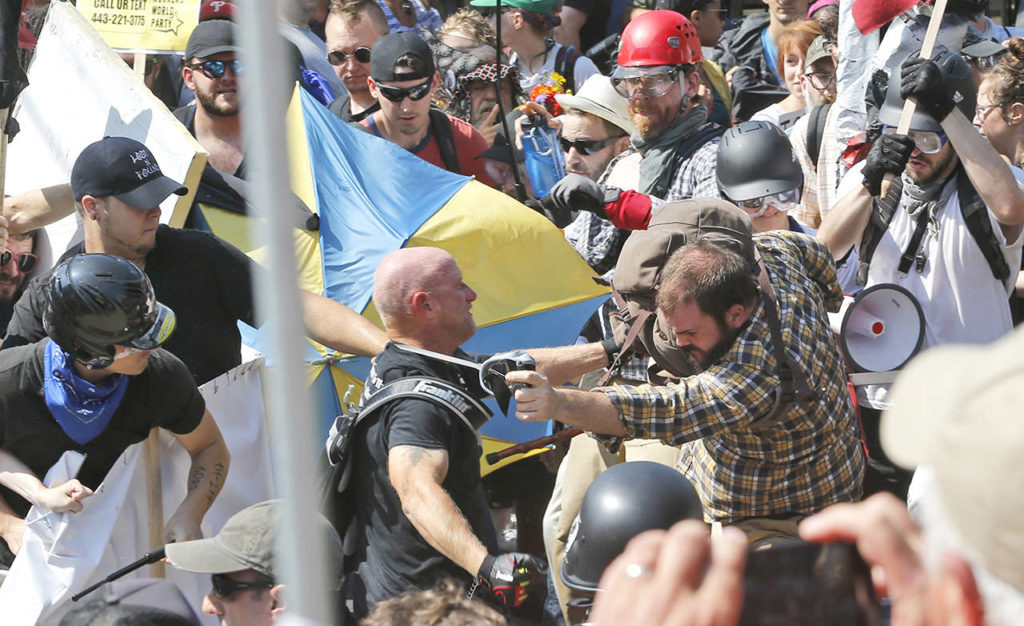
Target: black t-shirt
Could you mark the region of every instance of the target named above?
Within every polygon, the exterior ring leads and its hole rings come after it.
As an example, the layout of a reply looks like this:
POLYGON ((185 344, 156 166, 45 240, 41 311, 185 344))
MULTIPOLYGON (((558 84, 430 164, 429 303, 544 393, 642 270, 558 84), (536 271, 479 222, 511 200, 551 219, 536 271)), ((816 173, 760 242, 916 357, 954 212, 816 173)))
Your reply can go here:
POLYGON ((350 102, 351 102, 349 94, 347 92, 334 99, 327 107, 330 111, 346 122, 359 122, 380 109, 379 103, 375 102, 369 107, 358 113, 354 114, 351 113, 350 102))
MULTIPOLYGON (((442 575, 469 582, 471 575, 439 553, 424 540, 403 512, 401 503, 389 479, 387 459, 390 448, 401 445, 447 450, 449 458, 449 467, 442 486, 468 521, 475 534, 492 554, 497 552, 497 542, 480 476, 481 449, 473 432, 457 417, 433 402, 415 399, 403 399, 386 406, 368 419, 356 439, 354 463, 354 492, 359 525, 364 535, 361 549, 366 560, 359 566, 358 575, 366 589, 366 601, 369 606, 412 588, 428 588, 442 575)), ((479 386, 477 371, 403 351, 390 342, 377 358, 366 384, 367 393, 377 390, 384 384, 409 376, 432 376, 461 386, 479 399, 487 395, 479 386)), ((456 357, 477 360, 458 350, 456 357)), ((361 613, 361 602, 356 601, 357 613, 361 613)))
POLYGON ((580 30, 581 54, 585 54, 590 48, 604 39, 608 34, 607 23, 610 17, 612 3, 608 0, 565 0, 562 5, 571 7, 586 14, 587 18, 580 30))
MULTIPOLYGON (((145 440, 153 427, 162 427, 178 434, 187 434, 198 426, 205 411, 205 403, 184 364, 170 353, 157 349, 150 354, 148 365, 142 373, 131 377, 119 406, 104 431, 85 445, 78 444, 65 433, 50 412, 44 400, 43 354, 48 338, 34 344, 0 352, 0 447, 20 459, 41 479, 66 450, 75 450, 84 453, 86 458, 77 477, 84 485, 96 489, 116 460, 129 445, 145 440)), ((0 487, 0 493, 19 517, 27 514, 31 504, 10 490, 0 487)))
MULTIPOLYGON (((153 285, 157 299, 175 312, 177 320, 176 330, 162 347, 182 360, 191 372, 197 384, 201 384, 240 364, 241 339, 237 326, 238 319, 255 326, 251 280, 252 269, 251 260, 237 248, 207 232, 177 229, 162 225, 157 230, 155 249, 147 256, 144 270, 153 285)), ((32 280, 17 303, 6 337, 0 350, 35 342, 46 336, 42 323, 46 300, 45 287, 49 277, 48 273, 32 280)), ((63 259, 84 252, 83 246, 77 246, 65 253, 63 259)))

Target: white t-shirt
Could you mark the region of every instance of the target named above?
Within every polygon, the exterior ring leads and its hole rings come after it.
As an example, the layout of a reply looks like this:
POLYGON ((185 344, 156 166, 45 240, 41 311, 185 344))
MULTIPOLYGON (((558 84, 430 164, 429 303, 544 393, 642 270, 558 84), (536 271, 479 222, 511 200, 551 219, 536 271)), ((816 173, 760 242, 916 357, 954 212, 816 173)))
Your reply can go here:
MULTIPOLYGON (((510 61, 517 66, 520 72, 520 84, 527 97, 532 89, 543 82, 555 69, 555 62, 563 46, 556 43, 546 54, 546 61, 536 74, 527 75, 525 69, 518 61, 518 56, 514 53, 510 56, 510 61)), ((574 79, 575 85, 565 85, 566 89, 577 93, 580 87, 591 75, 599 73, 598 69, 592 60, 581 54, 574 65, 574 79)))
MULTIPOLYGON (((966 227, 955 190, 937 214, 938 232, 936 236, 926 235, 921 244, 927 260, 922 273, 912 267, 906 275, 898 275, 900 259, 915 230, 915 220, 905 209, 902 203, 874 252, 865 287, 883 283, 894 283, 907 289, 920 302, 925 318, 925 332, 921 350, 935 346, 952 343, 983 344, 993 342, 1013 329, 1008 301, 1021 261, 1021 250, 1024 243, 1024 232, 1012 242, 1005 239, 1000 225, 992 213, 988 212, 991 224, 1011 272, 1005 284, 996 280, 980 248, 966 227)), ((835 198, 841 199, 862 185, 864 161, 852 168, 841 182, 835 198)), ((884 406, 886 389, 868 390, 865 397, 872 406, 884 406)), ((1024 182, 1024 172, 1011 166, 1011 171, 1019 183, 1024 182)), ((952 178, 947 184, 956 185, 952 178)))

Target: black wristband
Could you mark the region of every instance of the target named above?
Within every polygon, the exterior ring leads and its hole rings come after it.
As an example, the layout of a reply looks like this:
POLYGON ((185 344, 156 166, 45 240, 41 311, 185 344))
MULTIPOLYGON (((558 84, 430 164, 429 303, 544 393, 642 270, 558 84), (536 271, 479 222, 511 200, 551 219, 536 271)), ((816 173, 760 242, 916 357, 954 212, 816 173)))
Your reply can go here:
POLYGON ((620 351, 620 347, 617 341, 612 337, 603 339, 600 343, 605 352, 608 361, 608 365, 611 366, 620 351))
POLYGON ((493 568, 496 558, 494 555, 488 554, 483 561, 477 573, 477 577, 483 580, 489 584, 490 582, 489 576, 493 568))

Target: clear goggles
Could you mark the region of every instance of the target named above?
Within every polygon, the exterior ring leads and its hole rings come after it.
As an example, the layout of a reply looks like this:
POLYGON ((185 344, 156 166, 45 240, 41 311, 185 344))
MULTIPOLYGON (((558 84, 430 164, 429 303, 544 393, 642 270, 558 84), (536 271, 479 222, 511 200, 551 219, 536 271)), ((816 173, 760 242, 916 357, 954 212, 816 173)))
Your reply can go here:
POLYGON ((739 201, 738 205, 746 211, 751 218, 755 218, 763 216, 767 211, 769 207, 775 208, 777 211, 786 212, 797 205, 799 201, 800 191, 799 187, 773 194, 747 200, 739 201))
MULTIPOLYGON (((910 130, 907 134, 914 142, 917 149, 921 152, 927 154, 934 154, 940 152, 948 139, 945 133, 941 131, 922 131, 910 130)), ((897 129, 889 126, 883 126, 882 135, 896 134, 897 129)))
POLYGON ((618 94, 625 98, 630 99, 638 95, 655 98, 665 95, 674 85, 678 77, 678 69, 673 67, 664 67, 655 72, 638 74, 624 77, 611 77, 612 86, 618 94))

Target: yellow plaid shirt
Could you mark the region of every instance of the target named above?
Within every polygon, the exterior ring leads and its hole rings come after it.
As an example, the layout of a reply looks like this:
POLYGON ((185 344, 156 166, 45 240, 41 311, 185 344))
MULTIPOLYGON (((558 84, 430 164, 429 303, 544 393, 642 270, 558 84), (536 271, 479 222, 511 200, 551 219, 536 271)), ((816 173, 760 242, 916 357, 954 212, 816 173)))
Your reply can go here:
MULTIPOLYGON (((665 386, 615 386, 600 389, 619 410, 621 422, 630 438, 658 439, 674 445, 684 444, 679 467, 700 493, 707 521, 738 521, 744 518, 813 513, 833 503, 859 500, 864 464, 854 411, 850 400, 841 353, 827 319, 826 308, 837 310, 842 298, 831 257, 825 246, 809 236, 787 231, 775 231, 754 236, 777 296, 784 344, 817 393, 816 401, 792 404, 779 417, 766 424, 779 386, 778 370, 761 301, 728 353, 704 372, 665 386)), ((613 446, 617 440, 598 437, 613 446)))

